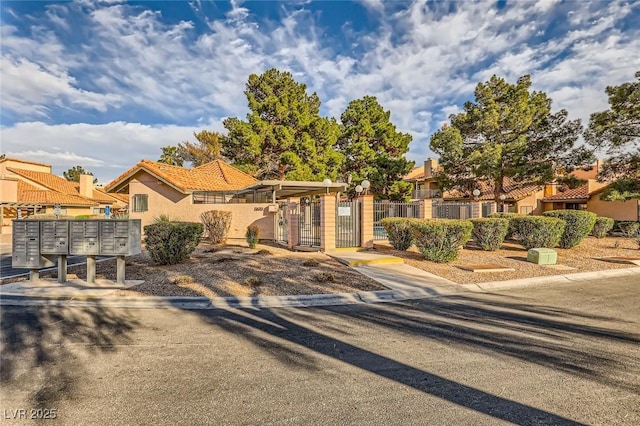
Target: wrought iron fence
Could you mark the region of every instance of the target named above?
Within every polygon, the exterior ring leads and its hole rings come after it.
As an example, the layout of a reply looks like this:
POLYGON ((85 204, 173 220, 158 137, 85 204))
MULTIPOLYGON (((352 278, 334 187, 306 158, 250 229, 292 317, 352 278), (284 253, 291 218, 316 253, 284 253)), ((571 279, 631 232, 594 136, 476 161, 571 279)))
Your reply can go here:
POLYGON ((408 218, 420 218, 420 202, 399 202, 377 201, 374 204, 374 240, 386 240, 388 237, 386 231, 381 223, 382 219, 391 217, 408 218))
POLYGON ((443 203, 433 202, 432 211, 432 218, 461 219, 466 219, 471 218, 471 202, 445 202, 443 203))
POLYGON ((283 242, 288 242, 288 221, 286 211, 288 208, 288 202, 280 202, 278 212, 276 218, 276 241, 283 242))
POLYGON ((340 201, 336 203, 336 248, 356 247, 360 247, 360 229, 361 223, 360 206, 360 202, 356 200, 357 201, 340 201))
POLYGON ((320 200, 316 200, 302 199, 299 208, 299 245, 304 246, 310 246, 319 247, 321 242, 320 237, 320 224, 321 220, 320 207, 320 200))

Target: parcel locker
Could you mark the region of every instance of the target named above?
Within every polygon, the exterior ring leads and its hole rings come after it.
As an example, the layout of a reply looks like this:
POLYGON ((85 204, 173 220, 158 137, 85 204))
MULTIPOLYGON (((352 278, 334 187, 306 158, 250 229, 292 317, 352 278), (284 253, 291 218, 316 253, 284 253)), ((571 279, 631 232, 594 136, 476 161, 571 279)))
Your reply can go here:
POLYGON ((99 233, 100 245, 100 255, 114 255, 119 256, 139 254, 141 251, 141 220, 101 220, 99 233))

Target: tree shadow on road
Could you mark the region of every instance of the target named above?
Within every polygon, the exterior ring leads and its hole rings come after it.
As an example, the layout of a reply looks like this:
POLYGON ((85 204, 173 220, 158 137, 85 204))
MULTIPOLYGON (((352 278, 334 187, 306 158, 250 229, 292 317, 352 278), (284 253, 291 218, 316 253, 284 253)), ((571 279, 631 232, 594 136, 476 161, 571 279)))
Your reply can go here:
MULTIPOLYGON (((585 323, 588 314, 567 312, 563 314, 553 307, 532 305, 513 299, 486 300, 471 296, 453 296, 401 303, 310 309, 252 309, 198 312, 203 320, 240 336, 262 349, 265 335, 269 338, 268 353, 286 363, 291 363, 297 353, 329 356, 358 368, 498 419, 521 424, 579 424, 570 419, 459 383, 350 343, 348 334, 335 332, 343 323, 355 324, 355 328, 369 330, 372 337, 388 334, 389 330, 423 338, 458 348, 462 351, 478 352, 492 356, 509 357, 550 368, 588 380, 634 393, 640 393, 638 355, 632 355, 640 342, 640 335, 585 323), (292 344, 301 348, 292 351, 292 344), (615 343, 617 349, 609 349, 615 343)), ((315 365, 306 354, 304 360, 296 365, 317 369, 315 365)), ((617 319, 611 318, 609 325, 617 323, 617 319)), ((594 316, 599 321, 607 321, 601 316, 594 316)))
POLYGON ((18 307, 1 306, 0 323, 2 325, 0 379, 4 394, 12 387, 32 390, 28 398, 32 408, 55 408, 55 402, 72 397, 85 369, 82 359, 97 353, 115 351, 117 346, 130 340, 129 335, 139 323, 126 311, 97 307, 88 307, 66 308, 62 306, 18 307))

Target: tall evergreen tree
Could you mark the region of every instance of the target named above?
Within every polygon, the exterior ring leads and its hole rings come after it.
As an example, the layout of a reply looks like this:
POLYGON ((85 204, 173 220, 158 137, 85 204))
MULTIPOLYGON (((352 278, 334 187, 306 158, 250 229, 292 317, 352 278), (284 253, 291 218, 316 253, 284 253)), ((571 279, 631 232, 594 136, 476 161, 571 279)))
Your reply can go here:
MULTIPOLYGON (((86 170, 81 166, 78 165, 71 168, 64 172, 63 173, 64 178, 69 181, 74 182, 80 182, 80 175, 86 174, 94 176, 92 175, 94 174, 86 170)), ((93 184, 97 183, 97 179, 95 177, 93 180, 93 184)))
POLYGON ((411 189, 411 185, 401 179, 413 168, 413 163, 404 158, 412 139, 411 135, 399 132, 390 120, 390 112, 384 110, 375 97, 366 95, 364 98, 351 101, 341 116, 341 134, 338 140, 338 147, 346 158, 341 171, 343 176, 351 174, 353 181, 358 183, 367 178, 371 184, 371 192, 381 198, 386 199, 403 200, 409 197, 411 189))
POLYGON ((222 142, 224 156, 229 159, 238 167, 260 179, 321 180, 328 178, 335 179, 343 159, 340 153, 333 150, 339 133, 339 128, 335 120, 319 116, 320 101, 316 93, 308 95, 306 85, 296 82, 290 73, 271 69, 260 75, 250 74, 245 92, 250 110, 245 121, 233 117, 225 120, 224 125, 229 134, 222 142))
POLYGON ((610 107, 608 110, 591 114, 589 126, 585 133, 585 140, 597 150, 604 152, 608 157, 599 176, 602 180, 611 179, 619 179, 603 195, 603 199, 616 200, 624 200, 632 198, 640 198, 640 184, 639 180, 640 170, 640 70, 634 76, 639 80, 632 82, 624 83, 618 86, 610 86, 605 89, 610 107))
POLYGON ((475 102, 465 103, 463 112, 450 116, 451 125, 445 125, 432 136, 430 145, 432 150, 439 155, 443 173, 439 174, 440 185, 445 189, 457 189, 470 192, 476 187, 478 181, 491 181, 494 185, 494 195, 497 202, 504 192, 505 178, 512 178, 517 182, 528 183, 545 183, 576 168, 593 162, 593 155, 584 147, 573 149, 582 129, 580 120, 567 120, 567 110, 551 113, 551 100, 544 92, 530 91, 531 81, 528 75, 519 78, 516 84, 509 84, 505 80, 494 75, 488 82, 478 84, 475 91, 475 102))

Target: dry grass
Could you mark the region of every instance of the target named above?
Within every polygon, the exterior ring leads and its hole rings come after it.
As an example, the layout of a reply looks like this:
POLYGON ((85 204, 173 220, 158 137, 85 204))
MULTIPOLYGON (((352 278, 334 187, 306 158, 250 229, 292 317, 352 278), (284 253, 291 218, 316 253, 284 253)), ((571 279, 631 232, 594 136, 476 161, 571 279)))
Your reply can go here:
MULTIPOLYGON (((145 280, 143 284, 115 293, 116 295, 137 296, 149 295, 168 296, 194 296, 217 297, 270 295, 290 295, 351 292, 365 290, 382 290, 387 288, 321 253, 293 252, 280 247, 260 244, 256 250, 238 245, 212 246, 208 243, 202 243, 186 262, 176 265, 164 266, 154 265, 146 252, 135 256, 127 257, 126 278, 133 280, 145 280), (303 266, 306 261, 318 266, 312 268, 303 266)), ((115 279, 115 259, 97 263, 96 278, 115 279)), ((68 273, 75 274, 82 279, 86 278, 86 268, 82 266, 69 266, 68 273)), ((41 273, 42 278, 55 276, 55 272, 41 273)))
POLYGON ((404 258, 405 263, 461 284, 514 279, 609 269, 627 268, 633 265, 604 262, 594 258, 615 256, 628 257, 640 257, 640 251, 637 244, 634 240, 621 238, 609 238, 597 239, 593 237, 586 237, 579 246, 572 249, 556 249, 558 253, 558 264, 578 268, 572 271, 565 271, 526 262, 527 252, 522 246, 512 242, 506 242, 500 250, 493 252, 483 251, 469 244, 461 251, 457 260, 447 264, 440 264, 424 260, 415 247, 406 252, 398 251, 385 244, 380 245, 376 244, 376 251, 404 258), (488 273, 475 273, 461 270, 455 266, 464 264, 494 264, 516 269, 512 272, 488 273))

